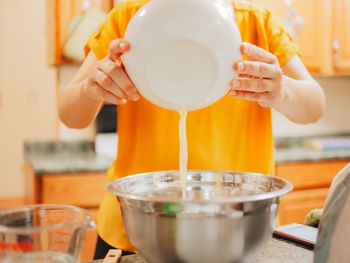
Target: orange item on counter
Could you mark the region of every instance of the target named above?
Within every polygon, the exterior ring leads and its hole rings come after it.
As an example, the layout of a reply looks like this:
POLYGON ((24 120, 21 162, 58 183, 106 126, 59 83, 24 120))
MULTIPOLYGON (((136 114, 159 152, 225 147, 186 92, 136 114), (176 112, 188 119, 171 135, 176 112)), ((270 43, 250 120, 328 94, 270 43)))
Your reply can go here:
MULTIPOLYGON (((231 170, 274 174, 273 142, 270 109, 261 107, 258 103, 234 98, 228 95, 209 107, 196 111, 188 113, 187 124, 188 148, 188 169, 210 169, 231 170)), ((117 132, 119 137, 118 156, 108 171, 108 181, 118 178, 138 173, 166 170, 179 170, 179 116, 178 112, 166 110, 152 104, 143 98, 136 102, 130 102, 117 108, 118 119, 117 126, 117 132)), ((282 66, 298 53, 298 49, 283 28, 278 18, 265 9, 255 4, 247 2, 234 1, 235 17, 243 41, 252 43, 274 54, 282 66)), ((107 55, 110 42, 117 38, 123 38, 127 25, 131 18, 147 0, 130 0, 118 4, 110 13, 98 31, 91 36, 85 48, 86 56, 91 49, 99 60, 107 55)), ((111 246, 128 251, 135 251, 125 232, 118 202, 115 196, 106 192, 100 207, 98 218, 98 227, 101 238, 111 246)))

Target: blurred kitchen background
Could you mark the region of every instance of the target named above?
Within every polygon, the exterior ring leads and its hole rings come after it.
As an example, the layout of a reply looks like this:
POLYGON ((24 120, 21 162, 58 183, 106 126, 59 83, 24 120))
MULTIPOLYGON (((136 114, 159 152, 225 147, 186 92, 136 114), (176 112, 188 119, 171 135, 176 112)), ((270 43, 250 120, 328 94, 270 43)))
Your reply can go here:
MULTIPOLYGON (((57 90, 65 86, 76 72, 82 58, 82 46, 87 36, 97 29, 106 14, 119 1, 105 0, 0 0, 0 168, 0 207, 19 205, 26 203, 67 203, 87 208, 96 217, 99 202, 103 193, 105 182, 105 172, 116 154, 117 136, 114 131, 116 116, 114 107, 106 106, 95 124, 85 130, 75 130, 65 127, 57 118, 56 101, 57 90)), ((298 125, 291 122, 277 112, 273 112, 273 126, 276 148, 276 175, 284 177, 294 183, 295 190, 285 197, 281 205, 280 216, 281 223, 302 222, 305 215, 310 209, 322 207, 331 181, 335 174, 350 161, 350 44, 350 0, 255 0, 271 9, 280 17, 290 34, 299 45, 304 63, 323 87, 327 98, 326 114, 316 124, 298 125)))

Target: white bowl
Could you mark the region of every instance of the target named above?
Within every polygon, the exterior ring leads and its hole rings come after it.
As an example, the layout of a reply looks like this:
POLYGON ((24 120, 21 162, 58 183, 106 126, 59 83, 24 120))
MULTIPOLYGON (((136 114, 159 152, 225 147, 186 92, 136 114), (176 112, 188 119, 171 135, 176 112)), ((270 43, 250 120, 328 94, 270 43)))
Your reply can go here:
POLYGON ((241 59, 240 47, 241 41, 239 31, 234 22, 234 15, 231 1, 221 0, 152 0, 138 10, 129 23, 124 37, 131 45, 130 51, 124 54, 124 60, 126 71, 142 95, 151 102, 159 106, 172 110, 194 110, 206 107, 223 97, 229 91, 229 82, 236 76, 233 67, 234 62, 241 59))

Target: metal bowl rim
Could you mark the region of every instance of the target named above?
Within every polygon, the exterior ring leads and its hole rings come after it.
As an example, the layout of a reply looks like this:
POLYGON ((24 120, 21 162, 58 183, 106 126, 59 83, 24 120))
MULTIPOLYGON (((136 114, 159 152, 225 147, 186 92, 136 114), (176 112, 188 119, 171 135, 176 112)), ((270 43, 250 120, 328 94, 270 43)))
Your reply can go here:
POLYGON ((120 197, 137 201, 146 201, 163 203, 194 204, 203 204, 240 203, 258 201, 266 200, 281 196, 289 192, 293 189, 293 184, 283 178, 275 176, 265 174, 261 173, 239 172, 226 170, 195 170, 188 170, 188 174, 194 172, 206 172, 219 173, 240 174, 256 176, 262 176, 272 178, 277 178, 282 181, 285 185, 284 187, 278 190, 270 192, 252 195, 252 196, 237 197, 217 199, 205 200, 195 200, 175 199, 171 200, 166 198, 152 197, 147 197, 123 192, 115 189, 114 185, 128 178, 140 177, 148 175, 164 173, 178 173, 178 170, 158 171, 135 174, 115 179, 109 182, 106 187, 109 192, 115 195, 119 198, 120 197))

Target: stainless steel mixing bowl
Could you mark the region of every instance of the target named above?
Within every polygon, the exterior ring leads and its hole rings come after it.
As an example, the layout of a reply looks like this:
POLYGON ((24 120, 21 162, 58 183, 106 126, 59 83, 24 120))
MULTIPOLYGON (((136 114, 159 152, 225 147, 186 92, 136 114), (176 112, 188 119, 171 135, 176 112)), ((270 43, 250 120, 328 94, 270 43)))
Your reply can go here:
POLYGON ((282 195, 292 190, 292 184, 281 178, 260 174, 225 171, 192 170, 187 173, 187 200, 182 200, 182 189, 178 171, 166 171, 133 175, 112 181, 107 186, 108 190, 117 196, 120 203, 125 227, 131 242, 138 251, 149 263, 168 262, 222 263, 235 262, 252 262, 260 254, 271 237, 276 222, 278 205, 282 195))

